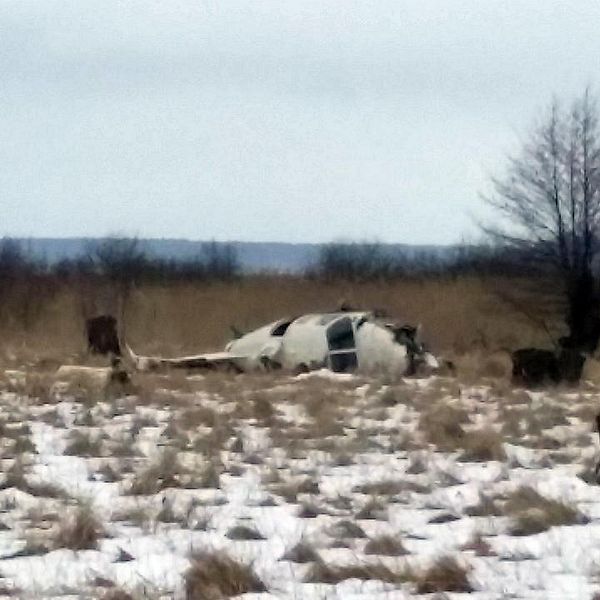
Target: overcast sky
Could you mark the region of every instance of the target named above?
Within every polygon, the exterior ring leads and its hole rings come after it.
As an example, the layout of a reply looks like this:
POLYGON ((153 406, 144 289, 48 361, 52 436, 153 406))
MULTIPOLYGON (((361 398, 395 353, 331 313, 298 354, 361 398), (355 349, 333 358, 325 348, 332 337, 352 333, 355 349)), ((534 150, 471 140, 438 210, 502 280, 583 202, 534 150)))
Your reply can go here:
POLYGON ((27 236, 98 236, 116 232, 152 237, 231 240, 326 241, 334 239, 362 239, 412 243, 452 243, 475 232, 474 217, 483 214, 478 193, 485 189, 489 174, 502 168, 503 158, 554 93, 567 100, 600 77, 600 3, 596 0, 373 0, 353 1, 101 0, 0 0, 0 234, 27 236))

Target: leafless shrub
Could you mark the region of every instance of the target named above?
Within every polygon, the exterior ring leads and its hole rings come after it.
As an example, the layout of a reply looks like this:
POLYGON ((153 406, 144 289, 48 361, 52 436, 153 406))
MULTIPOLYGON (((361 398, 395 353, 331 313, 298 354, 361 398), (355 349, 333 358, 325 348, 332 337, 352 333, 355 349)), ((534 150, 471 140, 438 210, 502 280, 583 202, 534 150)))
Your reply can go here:
POLYGON ((532 487, 522 486, 511 494, 504 506, 505 513, 512 518, 512 524, 509 531, 514 535, 529 535, 542 532, 554 526, 580 524, 588 522, 588 518, 574 508, 558 501, 548 499, 540 495, 532 487))
POLYGON ((267 588, 254 572, 251 567, 238 562, 223 553, 199 553, 191 556, 191 566, 185 574, 185 584, 186 600, 203 600, 227 598, 253 592, 265 592, 267 588))
POLYGON ((68 548, 74 550, 79 550, 96 549, 100 538, 107 536, 103 526, 94 514, 89 506, 81 504, 77 509, 74 514, 67 517, 60 525, 53 541, 54 548, 68 548))
POLYGON ((398 536, 382 535, 377 537, 370 539, 365 546, 364 550, 365 554, 389 556, 399 556, 409 554, 398 536))
POLYGON ((447 556, 439 558, 430 568, 423 572, 415 575, 416 590, 418 594, 427 594, 439 592, 472 592, 473 589, 468 580, 467 575, 467 571, 452 557, 447 556))

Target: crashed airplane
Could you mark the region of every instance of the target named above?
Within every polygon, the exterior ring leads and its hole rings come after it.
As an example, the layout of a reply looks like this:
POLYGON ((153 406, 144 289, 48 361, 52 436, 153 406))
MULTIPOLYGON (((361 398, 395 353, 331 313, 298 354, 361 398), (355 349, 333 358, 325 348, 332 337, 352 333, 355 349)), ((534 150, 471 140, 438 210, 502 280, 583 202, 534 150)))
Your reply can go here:
POLYGON ((223 352, 173 358, 138 356, 126 345, 128 357, 139 371, 151 371, 162 367, 181 368, 215 368, 220 366, 242 372, 261 370, 284 369, 299 373, 324 368, 337 373, 360 372, 382 372, 399 375, 411 375, 423 368, 430 370, 437 368, 438 364, 434 356, 428 352, 419 340, 419 328, 389 322, 372 312, 358 311, 336 311, 338 312, 308 314, 289 319, 281 319, 239 337, 228 343, 223 352))

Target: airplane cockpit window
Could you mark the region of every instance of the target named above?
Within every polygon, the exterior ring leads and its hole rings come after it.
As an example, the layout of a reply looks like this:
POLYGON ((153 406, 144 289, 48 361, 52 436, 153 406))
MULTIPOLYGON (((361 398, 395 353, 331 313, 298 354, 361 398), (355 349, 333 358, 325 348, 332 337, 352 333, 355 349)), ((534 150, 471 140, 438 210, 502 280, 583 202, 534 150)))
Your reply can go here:
POLYGON ((335 321, 327 328, 327 341, 329 349, 329 360, 331 369, 335 372, 351 372, 357 369, 358 362, 355 345, 354 333, 351 319, 347 317, 335 321))
POLYGON ((271 335, 275 337, 280 337, 284 335, 288 328, 295 319, 295 318, 278 323, 271 332, 271 335))
POLYGON ((327 338, 329 349, 330 351, 350 349, 354 349, 355 345, 354 334, 351 320, 348 318, 343 318, 336 321, 330 325, 327 331, 327 338))

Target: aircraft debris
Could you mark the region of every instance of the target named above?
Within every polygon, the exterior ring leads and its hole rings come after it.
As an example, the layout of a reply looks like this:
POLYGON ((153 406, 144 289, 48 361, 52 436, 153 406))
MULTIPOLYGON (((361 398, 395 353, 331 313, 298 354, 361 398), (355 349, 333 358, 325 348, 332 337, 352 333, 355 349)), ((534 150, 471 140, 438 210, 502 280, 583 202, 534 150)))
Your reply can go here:
POLYGON ((412 375, 422 370, 430 371, 440 366, 434 356, 428 352, 421 341, 419 328, 393 322, 366 311, 338 310, 330 313, 313 313, 275 321, 230 341, 222 352, 203 354, 173 358, 138 356, 129 346, 125 346, 128 357, 139 371, 148 371, 163 367, 180 368, 228 368, 238 371, 269 370, 283 369, 295 372, 306 372, 323 368, 336 372, 383 372, 401 375, 412 375))

